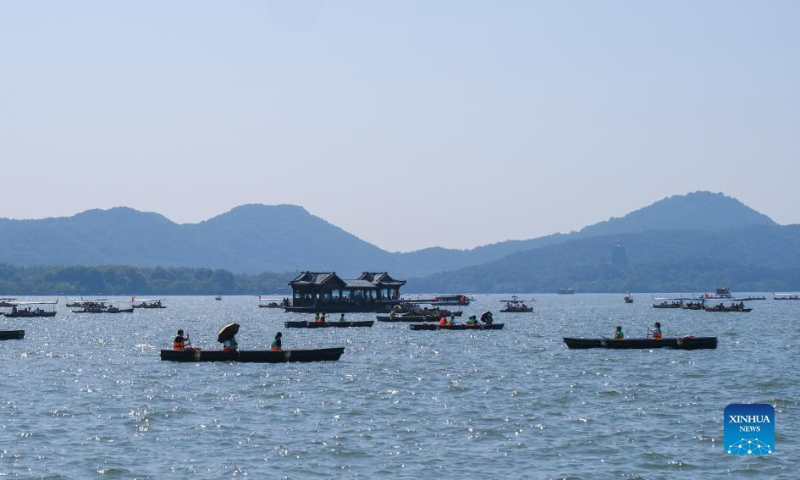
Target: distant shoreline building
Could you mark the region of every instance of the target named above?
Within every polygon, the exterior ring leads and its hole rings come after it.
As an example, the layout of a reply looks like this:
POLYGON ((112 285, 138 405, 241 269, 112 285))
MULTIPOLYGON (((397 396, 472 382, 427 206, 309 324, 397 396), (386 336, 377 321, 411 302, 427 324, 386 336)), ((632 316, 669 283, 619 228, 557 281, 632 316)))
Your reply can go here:
POLYGON ((394 305, 399 303, 400 295, 400 289, 407 281, 394 279, 386 272, 364 272, 356 279, 342 279, 334 272, 313 272, 305 271, 289 282, 292 292, 292 299, 291 306, 284 307, 285 311, 313 313, 320 312, 336 313, 343 312, 370 312, 387 311, 394 305))

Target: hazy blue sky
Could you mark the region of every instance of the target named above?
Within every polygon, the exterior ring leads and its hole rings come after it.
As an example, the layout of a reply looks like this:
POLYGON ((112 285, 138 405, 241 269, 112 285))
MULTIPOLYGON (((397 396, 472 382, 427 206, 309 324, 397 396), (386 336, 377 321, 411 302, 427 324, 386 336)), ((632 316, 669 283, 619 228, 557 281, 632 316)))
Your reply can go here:
POLYGON ((571 230, 636 209, 666 196, 697 190, 723 191, 783 223, 800 223, 800 28, 800 1, 668 1, 622 2, 578 1, 208 2, 196 1, 0 2, 0 217, 25 218, 70 215, 89 208, 124 205, 161 213, 178 222, 198 222, 243 203, 295 203, 366 240, 393 251, 434 245, 462 247, 571 230))

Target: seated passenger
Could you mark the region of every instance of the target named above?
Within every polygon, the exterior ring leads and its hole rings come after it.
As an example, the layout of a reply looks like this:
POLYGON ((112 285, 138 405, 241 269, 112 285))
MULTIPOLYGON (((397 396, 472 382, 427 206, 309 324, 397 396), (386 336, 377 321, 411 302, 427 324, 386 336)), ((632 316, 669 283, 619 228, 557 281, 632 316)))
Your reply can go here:
POLYGON ((275 338, 271 345, 271 350, 282 350, 282 344, 281 342, 282 334, 283 333, 279 332, 275 335, 275 338))
POLYGON ((624 338, 624 334, 621 326, 617 326, 616 329, 614 336, 614 339, 621 340, 625 339, 624 338))

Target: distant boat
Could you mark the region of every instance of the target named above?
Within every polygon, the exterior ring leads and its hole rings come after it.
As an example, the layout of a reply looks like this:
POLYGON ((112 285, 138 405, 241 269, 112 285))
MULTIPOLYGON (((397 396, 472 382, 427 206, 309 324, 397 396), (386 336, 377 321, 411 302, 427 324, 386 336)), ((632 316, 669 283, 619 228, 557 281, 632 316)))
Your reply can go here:
POLYGON ((24 339, 25 330, 13 330, 9 331, 0 331, 0 340, 1 340, 24 339))
POLYGON ((729 286, 721 286, 716 288, 716 296, 719 298, 728 298, 732 297, 729 286))
POLYGON ((160 309, 167 308, 162 303, 161 299, 140 299, 138 303, 132 303, 136 301, 136 297, 131 297, 132 308, 155 309, 160 309))
POLYGON ((330 321, 321 322, 307 321, 285 321, 285 328, 338 328, 361 327, 372 327, 374 322, 375 321, 341 321, 334 320, 330 321))
POLYGON ((259 294, 259 305, 258 303, 259 308, 282 308, 290 306, 289 298, 283 298, 280 302, 273 300, 267 299, 263 299, 259 294))
POLYGON ((624 302, 627 304, 632 304, 634 301, 633 297, 632 297, 629 292, 628 295, 624 297, 624 302))
POLYGON ((464 306, 469 305, 470 299, 466 295, 462 294, 456 294, 452 295, 445 295, 437 296, 429 303, 434 306, 464 306))
POLYGON ((505 308, 501 310, 501 313, 525 313, 532 312, 533 308, 527 305, 515 295, 513 295, 510 300, 501 300, 501 302, 506 304, 505 308))
POLYGON ((570 295, 575 293, 574 289, 572 288, 561 288, 563 289, 559 289, 557 293, 561 295, 570 295))
POLYGON ((424 323, 420 324, 413 324, 408 326, 412 330, 498 330, 503 329, 504 325, 502 323, 486 325, 487 324, 480 324, 468 325, 464 324, 446 325, 441 325, 434 323, 424 323))
POLYGON ((222 297, 220 296, 218 296, 216 297, 215 298, 216 301, 221 301, 222 299, 222 297))
POLYGON ((699 301, 697 302, 692 302, 682 303, 680 308, 686 310, 703 310, 703 302, 699 301))
POLYGON ((58 304, 58 299, 54 302, 38 301, 17 301, 9 302, 7 301, 5 306, 9 306, 12 308, 12 312, 4 313, 3 315, 10 318, 17 318, 54 317, 56 313, 54 305, 58 304), (53 310, 47 310, 40 308, 37 305, 53 305, 53 310), (35 309, 30 307, 36 305, 35 309))
POLYGON ((727 305, 721 302, 716 305, 710 305, 706 304, 703 309, 708 312, 739 312, 746 313, 752 311, 752 308, 745 307, 743 302, 738 303, 734 302, 731 304, 727 305))
POLYGON ((773 295, 773 299, 776 300, 800 300, 800 295, 795 294, 783 293, 774 293, 773 295))
POLYGON ((665 300, 660 303, 654 303, 651 307, 658 309, 676 309, 681 308, 682 303, 679 301, 673 301, 667 302, 669 301, 665 300))

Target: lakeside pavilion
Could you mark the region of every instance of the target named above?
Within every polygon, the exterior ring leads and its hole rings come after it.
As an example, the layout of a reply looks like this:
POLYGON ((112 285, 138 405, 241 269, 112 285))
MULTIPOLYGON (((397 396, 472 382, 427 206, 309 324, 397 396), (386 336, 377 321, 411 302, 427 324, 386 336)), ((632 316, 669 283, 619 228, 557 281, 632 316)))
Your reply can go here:
POLYGON ((325 312, 368 312, 385 310, 400 301, 400 289, 407 281, 394 279, 386 272, 363 272, 357 279, 343 279, 334 272, 314 272, 304 271, 288 283, 292 289, 292 306, 286 307, 286 311, 325 312))

